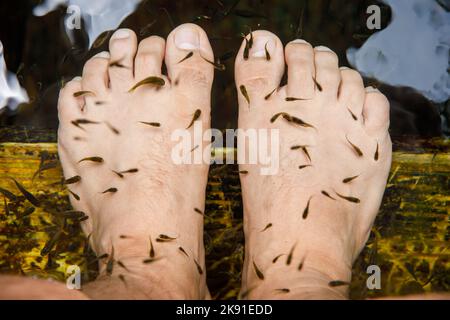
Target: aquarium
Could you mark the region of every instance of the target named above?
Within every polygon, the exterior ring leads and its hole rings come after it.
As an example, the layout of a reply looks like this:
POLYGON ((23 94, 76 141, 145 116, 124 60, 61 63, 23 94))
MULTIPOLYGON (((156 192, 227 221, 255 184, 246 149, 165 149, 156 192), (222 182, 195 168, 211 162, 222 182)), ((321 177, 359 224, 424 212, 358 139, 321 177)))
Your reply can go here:
MULTIPOLYGON (((90 220, 70 205, 81 196, 71 189, 73 182, 64 178, 58 148, 58 99, 61 90, 75 77, 82 76, 85 63, 97 54, 109 50, 110 39, 116 30, 126 28, 133 30, 139 42, 151 36, 167 39, 172 30, 185 23, 194 23, 204 30, 215 57, 202 56, 208 66, 215 67, 211 93, 211 128, 223 133, 240 126, 239 104, 253 105, 253 96, 236 80, 239 67, 235 59, 251 35, 265 29, 278 36, 284 46, 296 39, 304 39, 313 46, 326 46, 336 53, 340 66, 352 68, 362 75, 365 86, 378 90, 386 96, 390 104, 389 129, 393 150, 392 161, 379 211, 364 248, 353 264, 351 281, 348 285, 348 297, 352 299, 399 297, 414 294, 448 294, 450 287, 449 217, 450 213, 450 103, 449 49, 450 45, 450 2, 446 0, 385 0, 381 1, 307 0, 183 0, 179 1, 145 0, 25 0, 0 2, 0 273, 38 279, 51 279, 65 283, 72 274, 74 265, 80 269, 81 286, 90 284, 114 263, 93 246, 84 225, 90 220), (372 283, 374 274, 379 274, 379 280, 372 283)), ((212 300, 232 300, 242 298, 241 285, 246 245, 251 242, 244 234, 245 219, 241 182, 249 172, 232 163, 220 161, 237 152, 238 144, 212 146, 212 158, 216 160, 209 168, 205 206, 194 211, 203 218, 204 264, 192 260, 204 273, 212 300)), ((114 134, 128 132, 117 127, 128 115, 119 113, 107 125, 114 134)), ((139 119, 146 130, 157 130, 161 124, 156 119, 139 119)), ((194 128, 193 123, 204 115, 198 110, 189 114, 185 129, 194 128)), ((131 165, 116 173, 122 180, 135 174, 131 165)), ((295 117, 280 113, 272 122, 295 121, 295 117)), ((288 68, 281 76, 280 88, 289 83, 288 68)), ((175 240, 165 237, 152 239, 156 249, 162 242, 175 240)), ((261 56, 273 62, 277 57, 268 55, 268 41, 261 56)), ((116 186, 100 190, 108 196, 115 196, 116 186)), ((131 159, 134 152, 117 152, 120 159, 131 159)), ((197 57, 188 54, 174 66, 179 66, 197 57)), ((192 253, 179 243, 180 251, 190 259, 192 253)), ((163 64, 163 76, 176 71, 163 64)), ((156 79, 148 79, 144 85, 159 86, 156 79)), ((188 193, 195 186, 186 184, 182 189, 188 193)), ((330 155, 330 166, 339 171, 330 155)), ((118 60, 115 69, 125 69, 118 60)), ((255 264, 256 276, 261 279, 260 271, 255 264)), ((177 79, 165 79, 176 85, 177 79)), ((307 214, 302 206, 298 214, 307 214)), ((140 90, 139 83, 130 91, 140 90)), ((321 92, 323 84, 315 83, 321 92)), ((279 293, 289 292, 281 287, 279 293)))

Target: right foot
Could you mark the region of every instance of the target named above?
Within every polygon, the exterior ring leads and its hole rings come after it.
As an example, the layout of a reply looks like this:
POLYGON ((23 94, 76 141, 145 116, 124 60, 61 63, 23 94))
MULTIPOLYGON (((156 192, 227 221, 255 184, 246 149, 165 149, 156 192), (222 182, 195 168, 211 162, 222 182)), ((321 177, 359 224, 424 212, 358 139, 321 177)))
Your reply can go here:
MULTIPOLYGON (((207 297, 204 264, 203 229, 203 215, 204 206, 208 164, 190 165, 176 165, 170 155, 175 144, 170 135, 177 129, 192 131, 192 127, 188 128, 195 114, 201 111, 199 118, 204 128, 210 128, 210 95, 213 76, 213 66, 205 60, 214 61, 213 53, 205 32, 196 25, 186 24, 177 28, 169 35, 167 40, 154 36, 145 39, 138 45, 136 35, 130 29, 117 30, 110 40, 110 52, 104 52, 90 59, 85 65, 82 78, 76 78, 62 89, 58 105, 60 125, 58 135, 58 149, 66 179, 80 175, 82 181, 67 185, 71 192, 70 198, 74 208, 85 212, 90 218, 82 224, 85 233, 90 235, 91 244, 97 255, 108 254, 114 258, 113 271, 107 269, 109 258, 103 259, 100 265, 101 277, 125 286, 135 285, 138 289, 129 291, 128 296, 120 296, 118 290, 108 290, 104 285, 101 298, 184 298, 197 299, 207 297), (157 86, 149 84, 130 90, 138 82, 151 76, 162 82, 157 86), (160 233, 177 239, 165 242, 156 240, 160 233), (163 58, 167 67, 168 77, 161 74, 163 58), (101 157, 102 163, 89 160, 79 161, 89 157, 101 157), (142 263, 151 258, 157 259, 152 263, 142 263), (151 254, 150 236, 154 250, 151 254)), ((204 150, 201 144, 196 152, 204 150)))
POLYGON ((240 169, 249 172, 241 175, 244 210, 244 229, 246 237, 246 250, 241 293, 247 292, 249 298, 346 298, 348 285, 330 286, 329 282, 337 280, 349 283, 351 274, 351 266, 366 242, 381 202, 391 162, 391 141, 387 130, 389 122, 389 104, 384 95, 371 88, 364 89, 362 78, 355 71, 338 67, 338 59, 335 53, 324 47, 314 48, 303 40, 290 42, 284 52, 282 43, 275 35, 266 31, 254 31, 254 44, 250 50, 248 59, 244 59, 245 41, 236 59, 236 80, 240 104, 239 129, 266 128, 280 130, 280 167, 277 175, 260 175, 260 165, 240 165, 240 169), (288 85, 277 90, 265 99, 268 94, 278 87, 284 71, 285 60, 288 65, 288 85), (301 119, 314 127, 300 126, 289 120, 290 116, 301 119), (245 86, 250 102, 241 93, 240 86, 245 86), (281 112, 288 116, 281 115, 271 124, 271 117, 281 112), (350 182, 344 183, 344 179, 353 177, 350 182), (271 57, 267 59, 266 48, 271 57))

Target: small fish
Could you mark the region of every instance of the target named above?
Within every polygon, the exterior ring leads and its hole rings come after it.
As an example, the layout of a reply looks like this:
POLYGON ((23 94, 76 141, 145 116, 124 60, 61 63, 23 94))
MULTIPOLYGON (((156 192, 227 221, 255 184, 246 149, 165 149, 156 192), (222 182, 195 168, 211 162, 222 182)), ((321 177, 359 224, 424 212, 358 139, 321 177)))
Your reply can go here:
POLYGON ((260 231, 263 232, 272 227, 274 225, 272 223, 268 223, 263 230, 260 231))
POLYGON ((73 124, 76 124, 77 126, 82 125, 99 124, 101 122, 94 121, 87 119, 81 118, 83 119, 77 119, 73 121, 73 124))
POLYGON ((346 135, 346 138, 348 142, 352 147, 359 157, 362 157, 363 155, 363 153, 360 148, 359 148, 350 141, 346 135))
POLYGON ((254 42, 253 34, 251 29, 249 26, 249 31, 250 37, 248 42, 249 48, 250 50, 253 46, 254 42))
POLYGON ((129 271, 122 261, 118 260, 117 263, 119 266, 128 271, 129 271))
POLYGON ((120 275, 118 276, 121 281, 123 282, 126 287, 127 284, 125 278, 126 277, 122 274, 118 274, 120 275))
POLYGON ((300 101, 307 100, 307 99, 292 97, 286 97, 285 100, 287 102, 300 101))
POLYGON ((112 170, 113 174, 114 173, 121 178, 124 178, 124 175, 122 173, 112 170))
POLYGON ((200 209, 196 208, 194 208, 194 211, 199 214, 202 215, 203 215, 203 213, 200 209))
POLYGON ((338 280, 333 280, 328 283, 328 286, 332 287, 336 287, 341 286, 350 285, 350 283, 344 281, 338 280))
POLYGON ((197 268, 198 273, 201 275, 203 274, 203 271, 201 267, 198 262, 194 259, 193 260, 197 268))
POLYGON ((184 254, 188 257, 189 257, 189 256, 185 250, 180 246, 179 248, 178 246, 178 250, 184 254))
POLYGON ((183 58, 178 62, 178 64, 183 62, 188 59, 192 57, 194 53, 192 50, 191 52, 190 52, 183 58))
POLYGON ((17 201, 17 196, 15 195, 11 192, 7 190, 0 187, 0 193, 1 193, 7 198, 12 201, 17 201))
POLYGON ((244 174, 244 175, 248 174, 248 171, 246 170, 243 170, 239 171, 239 174, 244 174))
POLYGON ((374 160, 377 161, 378 161, 379 157, 379 145, 377 141, 377 145, 376 150, 374 156, 374 160))
POLYGON ((241 93, 244 97, 249 105, 250 105, 250 98, 246 89, 245 85, 241 85, 240 87, 240 91, 241 93))
POLYGON ((263 98, 266 100, 268 100, 278 88, 273 89, 269 94, 268 94, 263 98))
POLYGON ((342 180, 342 181, 344 184, 349 183, 355 179, 359 177, 359 175, 357 175, 355 176, 349 177, 342 180))
POLYGON ((286 265, 290 265, 292 261, 293 255, 296 245, 296 242, 292 247, 287 257, 286 261, 286 265))
POLYGON ((349 109, 351 108, 347 108, 353 119, 353 120, 357 121, 358 119, 358 117, 349 109))
POLYGON ((120 131, 109 123, 109 122, 106 121, 104 122, 106 125, 114 134, 119 135, 120 133, 120 131))
POLYGON ((43 164, 40 165, 38 170, 33 174, 32 180, 34 180, 36 176, 41 174, 43 171, 55 168, 57 167, 58 163, 57 161, 53 161, 51 162, 50 162, 43 164))
POLYGON ((125 235, 120 235, 119 238, 122 239, 126 239, 131 238, 129 236, 125 235))
POLYGON ((146 264, 150 264, 157 261, 161 259, 162 258, 151 258, 143 260, 143 263, 146 264))
POLYGON ((360 199, 354 197, 348 196, 344 196, 340 194, 335 191, 336 194, 341 198, 350 202, 355 203, 360 203, 360 199))
POLYGON ((159 239, 165 241, 172 241, 177 239, 178 238, 171 237, 164 234, 161 234, 159 235, 157 240, 159 239))
POLYGON ((156 127, 160 127, 161 125, 160 123, 156 122, 143 122, 141 121, 140 123, 151 126, 156 127))
POLYGON ((41 251, 40 254, 41 256, 45 256, 46 255, 52 250, 56 243, 59 239, 63 232, 64 231, 60 230, 53 234, 53 235, 45 245, 41 251))
POLYGON ((311 162, 311 158, 307 149, 306 146, 302 146, 302 149, 308 160, 311 162))
POLYGON ((96 156, 92 156, 94 157, 90 157, 84 158, 77 162, 80 163, 85 161, 89 161, 97 163, 102 163, 104 162, 103 158, 96 156))
POLYGON ((78 182, 81 181, 81 176, 77 175, 75 176, 74 176, 65 180, 64 180, 63 184, 69 185, 67 184, 73 184, 78 182))
POLYGON ((333 200, 337 200, 336 199, 332 197, 329 193, 324 190, 322 190, 321 193, 327 197, 333 200))
POLYGON ((84 212, 75 210, 67 210, 69 211, 59 212, 54 212, 55 215, 58 215, 66 217, 66 218, 79 219, 87 215, 84 212))
POLYGON ((249 40, 248 42, 247 38, 244 38, 246 43, 245 46, 244 50, 243 55, 244 60, 248 60, 249 56, 249 48, 250 50, 249 44, 249 40))
POLYGON ((115 193, 119 190, 117 188, 113 187, 110 188, 102 192, 102 194, 109 193, 115 193))
POLYGON ((320 92, 322 92, 322 87, 317 81, 315 77, 312 77, 314 83, 320 92))
POLYGON ((307 165, 301 165, 300 164, 299 169, 303 169, 308 167, 312 167, 313 166, 309 164, 307 165))
POLYGON ((139 32, 141 36, 145 36, 149 34, 151 27, 157 22, 156 18, 155 20, 151 22, 139 30, 141 31, 139 32))
POLYGON ((264 280, 264 275, 258 268, 255 262, 253 260, 253 265, 255 272, 257 276, 260 280, 264 280))
POLYGON ((139 87, 145 85, 152 85, 157 87, 161 87, 165 85, 165 80, 159 77, 154 76, 150 76, 140 81, 133 86, 128 92, 130 93, 134 91, 139 87))
POLYGON ((271 60, 271 57, 269 52, 267 48, 267 42, 265 45, 265 50, 266 60, 269 61, 271 60))
POLYGON ((194 123, 196 121, 200 118, 201 114, 201 110, 199 109, 197 109, 194 113, 193 117, 190 123, 186 129, 189 129, 194 123))
POLYGON ((122 174, 131 173, 136 173, 140 170, 137 168, 131 168, 133 169, 124 170, 126 171, 121 171, 122 174))
POLYGON ((276 256, 272 261, 273 264, 276 263, 279 258, 285 254, 280 254, 276 256))
POLYGON ((283 288, 279 289, 275 289, 276 292, 283 293, 289 293, 290 291, 290 289, 286 288, 283 288))
POLYGON ((271 123, 273 123, 282 115, 286 113, 283 112, 279 112, 281 113, 278 113, 272 116, 272 118, 270 120, 271 123))
POLYGON ((112 247, 111 255, 110 255, 106 265, 106 271, 107 275, 111 276, 111 273, 112 275, 115 260, 114 259, 114 247, 112 247))
POLYGON ((78 202, 80 199, 79 195, 78 195, 69 189, 68 190, 69 192, 78 202))
POLYGON ((95 95, 95 93, 91 91, 77 91, 79 92, 75 92, 73 95, 75 98, 80 97, 82 96, 92 94, 90 95, 95 95))
POLYGON ((310 197, 305 208, 303 212, 303 216, 302 214, 303 219, 306 219, 308 215, 309 211, 310 202, 312 198, 313 197, 310 197))
POLYGON ((95 105, 99 105, 98 106, 106 104, 106 102, 104 101, 95 101, 95 105))
POLYGON ((304 261, 303 261, 299 263, 297 270, 300 271, 303 269, 304 261))
POLYGON ((152 241, 151 237, 149 237, 150 245, 149 257, 152 258, 156 257, 155 256, 155 252, 152 241))
POLYGON ((78 222, 82 222, 88 220, 89 218, 89 216, 85 216, 81 217, 79 220, 78 218, 78 222))
POLYGON ((32 204, 36 207, 38 207, 40 206, 40 202, 29 192, 17 181, 13 178, 9 178, 13 180, 16 186, 26 199, 32 204))
POLYGON ((121 62, 123 59, 124 58, 117 60, 110 63, 109 66, 110 67, 126 68, 127 68, 126 66, 121 63, 121 62))
POLYGON ((209 60, 202 56, 202 57, 204 60, 212 65, 213 65, 214 68, 220 71, 222 71, 226 70, 226 69, 225 65, 219 62, 214 62, 209 60))
POLYGON ((35 207, 28 207, 28 209, 27 207, 21 215, 20 218, 23 218, 28 216, 34 212, 35 211, 35 207))
MULTIPOLYGON (((285 119, 288 120, 290 122, 292 122, 297 125, 304 127, 311 128, 315 128, 312 125, 305 122, 301 119, 291 115, 289 119, 285 119)), ((285 115, 282 116, 285 118, 285 115)))

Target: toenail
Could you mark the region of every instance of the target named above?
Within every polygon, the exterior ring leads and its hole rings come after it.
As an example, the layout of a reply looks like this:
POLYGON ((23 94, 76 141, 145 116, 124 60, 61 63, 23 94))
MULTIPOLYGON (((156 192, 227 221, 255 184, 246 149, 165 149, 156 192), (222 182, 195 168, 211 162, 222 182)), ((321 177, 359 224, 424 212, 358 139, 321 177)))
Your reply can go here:
POLYGON ((291 42, 291 43, 296 44, 308 44, 308 42, 302 39, 297 39, 292 41, 291 42))
POLYGON ((129 37, 130 35, 130 31, 127 29, 119 29, 113 34, 112 38, 115 39, 124 39, 129 37))
POLYGON ((380 92, 378 89, 371 86, 370 86, 366 88, 366 92, 370 93, 371 92, 380 92))
POLYGON ((101 52, 96 54, 93 58, 104 58, 109 59, 110 57, 110 53, 107 51, 103 51, 101 52))
POLYGON ((81 81, 82 79, 82 77, 78 76, 76 77, 75 77, 71 80, 74 81, 81 81))
POLYGON ((332 52, 333 51, 329 48, 324 46, 318 46, 314 49, 318 51, 328 52, 332 52))
POLYGON ((340 67, 340 70, 352 70, 348 67, 342 66, 344 67, 340 67))
POLYGON ((175 37, 175 44, 179 49, 186 50, 190 50, 199 49, 200 45, 200 39, 199 35, 197 31, 189 27, 184 27, 182 28, 176 32, 175 37))
POLYGON ((253 46, 251 50, 251 54, 252 56, 257 58, 266 57, 266 47, 269 54, 273 54, 275 50, 276 44, 276 43, 272 37, 264 37, 258 36, 254 41, 254 42, 253 46))

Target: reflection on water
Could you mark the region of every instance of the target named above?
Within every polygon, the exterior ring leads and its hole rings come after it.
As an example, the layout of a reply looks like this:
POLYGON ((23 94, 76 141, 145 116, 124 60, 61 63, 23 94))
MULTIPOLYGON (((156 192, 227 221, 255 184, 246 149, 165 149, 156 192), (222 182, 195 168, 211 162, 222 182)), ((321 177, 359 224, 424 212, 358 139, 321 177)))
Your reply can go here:
POLYGON ((384 0, 385 3, 391 6, 392 14, 392 23, 383 30, 371 36, 360 49, 350 48, 347 52, 348 61, 365 75, 391 85, 412 87, 416 89, 429 99, 436 102, 444 102, 450 97, 450 77, 448 71, 449 64, 450 30, 450 13, 435 1, 411 0, 384 0))
MULTIPOLYGON (((117 28, 125 17, 132 13, 141 0, 94 0, 46 0, 46 1, 33 9, 33 14, 37 16, 42 16, 53 10, 60 5, 77 6, 80 10, 81 15, 85 24, 84 28, 88 35, 89 39, 89 48, 98 36, 103 32, 107 30, 112 30, 117 28)), ((71 31, 66 27, 66 32, 72 41, 71 31)), ((66 19, 70 19, 72 12, 70 12, 66 15, 66 19)))
POLYGON ((12 110, 15 110, 20 103, 28 102, 28 97, 26 91, 21 87, 15 74, 8 71, 6 65, 4 57, 3 46, 2 42, 0 40, 0 110, 7 106, 12 110))

